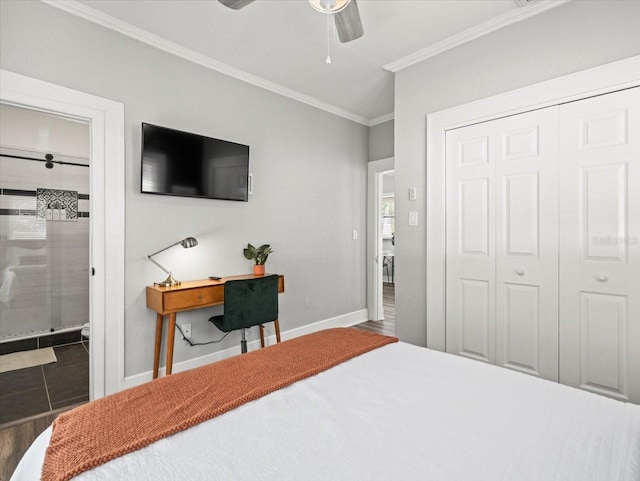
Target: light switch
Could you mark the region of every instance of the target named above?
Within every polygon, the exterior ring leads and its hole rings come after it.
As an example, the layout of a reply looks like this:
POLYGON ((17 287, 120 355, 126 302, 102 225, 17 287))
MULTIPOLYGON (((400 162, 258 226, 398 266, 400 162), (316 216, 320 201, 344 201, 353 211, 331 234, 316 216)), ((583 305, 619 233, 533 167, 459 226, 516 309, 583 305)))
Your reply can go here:
POLYGON ((352 236, 353 240, 357 240, 358 236, 357 230, 353 230, 352 232, 352 236))
POLYGON ((416 211, 410 211, 409 214, 409 226, 417 226, 418 224, 418 212, 416 211))
POLYGON ((416 200, 417 196, 416 188, 415 187, 411 187, 410 189, 409 187, 409 200, 414 201, 416 200))

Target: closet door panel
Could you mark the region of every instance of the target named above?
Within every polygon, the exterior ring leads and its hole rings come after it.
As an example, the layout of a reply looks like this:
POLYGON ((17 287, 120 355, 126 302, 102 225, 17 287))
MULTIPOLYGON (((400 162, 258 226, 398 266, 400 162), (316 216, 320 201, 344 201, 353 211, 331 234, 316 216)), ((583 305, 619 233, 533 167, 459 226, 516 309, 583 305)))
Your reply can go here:
POLYGON ((580 302, 580 314, 581 348, 580 385, 596 392, 602 392, 613 391, 617 393, 626 393, 628 382, 627 356, 626 343, 624 337, 627 330, 627 296, 582 292, 580 302))
POLYGON ((551 380, 558 381, 558 248, 557 185, 558 113, 557 106, 501 119, 495 122, 495 134, 501 148, 496 163, 496 180, 498 193, 496 199, 496 340, 496 364, 551 380))
POLYGON ((567 104, 560 107, 560 165, 562 182, 560 192, 560 278, 561 292, 560 317, 560 382, 623 400, 640 401, 640 87, 567 104))
POLYGON ((485 177, 476 179, 460 181, 457 187, 460 196, 459 203, 459 253, 463 255, 478 255, 484 257, 489 256, 489 234, 488 230, 489 216, 488 208, 489 198, 489 193, 488 189, 489 179, 485 177))
POLYGON ((529 172, 524 174, 508 175, 504 177, 504 198, 500 201, 504 203, 505 255, 512 256, 526 256, 537 258, 539 246, 539 172, 529 172))
POLYGON ((490 341, 493 334, 493 330, 490 324, 490 308, 491 304, 489 296, 490 290, 490 285, 489 281, 470 279, 460 279, 460 286, 460 330, 459 354, 486 362, 490 362, 489 354, 491 350, 490 341))
POLYGON ((627 256, 627 243, 617 241, 627 237, 627 214, 626 210, 627 192, 627 163, 612 164, 586 167, 581 170, 582 175, 579 181, 579 191, 581 195, 579 215, 582 221, 581 244, 585 260, 602 261, 615 261, 626 262, 627 256))
POLYGON ((503 351, 502 360, 502 365, 507 367, 534 375, 539 375, 540 369, 539 359, 540 345, 539 327, 540 317, 539 286, 504 283, 504 335, 498 347, 503 351))
POLYGON ((480 124, 447 132, 446 143, 447 183, 447 206, 446 325, 447 351, 491 363, 495 363, 495 215, 495 177, 494 148, 489 124, 480 124))

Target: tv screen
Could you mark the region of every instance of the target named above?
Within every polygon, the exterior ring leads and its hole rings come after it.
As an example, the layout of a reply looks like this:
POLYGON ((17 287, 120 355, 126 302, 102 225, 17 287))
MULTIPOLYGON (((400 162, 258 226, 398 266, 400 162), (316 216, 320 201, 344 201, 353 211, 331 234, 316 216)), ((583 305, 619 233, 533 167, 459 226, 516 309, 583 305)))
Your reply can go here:
POLYGON ((249 146, 175 130, 146 123, 142 123, 142 159, 141 192, 154 194, 227 200, 248 201, 249 146))

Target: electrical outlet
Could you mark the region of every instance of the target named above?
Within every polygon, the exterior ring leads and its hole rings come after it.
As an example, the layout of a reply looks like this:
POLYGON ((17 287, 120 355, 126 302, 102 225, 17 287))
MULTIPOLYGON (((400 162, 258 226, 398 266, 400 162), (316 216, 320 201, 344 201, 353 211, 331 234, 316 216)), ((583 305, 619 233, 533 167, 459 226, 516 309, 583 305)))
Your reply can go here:
POLYGON ((185 337, 191 339, 192 332, 192 328, 191 323, 183 323, 185 324, 181 324, 181 329, 184 336, 185 337))

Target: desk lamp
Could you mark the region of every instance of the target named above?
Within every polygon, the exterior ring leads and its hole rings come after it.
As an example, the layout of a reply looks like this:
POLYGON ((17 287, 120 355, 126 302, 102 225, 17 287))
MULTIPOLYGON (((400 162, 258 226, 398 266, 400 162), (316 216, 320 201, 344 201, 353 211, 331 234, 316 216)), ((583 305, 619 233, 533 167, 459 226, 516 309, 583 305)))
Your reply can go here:
POLYGON ((194 247, 198 245, 198 241, 193 237, 188 237, 186 238, 147 256, 147 260, 148 259, 161 269, 168 274, 168 277, 163 281, 159 283, 153 283, 161 287, 170 287, 177 286, 181 284, 181 282, 175 279, 172 275, 172 273, 161 265, 155 260, 152 257, 170 248, 179 244, 184 248, 189 248, 194 247))

